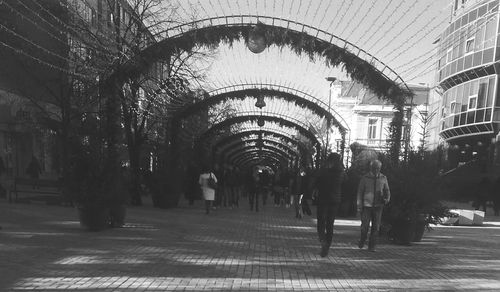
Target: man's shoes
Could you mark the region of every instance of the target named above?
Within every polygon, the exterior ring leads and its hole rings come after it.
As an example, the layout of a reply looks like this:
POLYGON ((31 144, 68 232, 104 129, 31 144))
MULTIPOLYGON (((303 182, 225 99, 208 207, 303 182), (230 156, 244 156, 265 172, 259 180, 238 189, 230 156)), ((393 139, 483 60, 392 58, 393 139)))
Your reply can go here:
POLYGON ((360 240, 358 243, 358 248, 361 249, 364 247, 364 242, 360 240))
POLYGON ((370 247, 369 246, 368 251, 373 252, 375 252, 375 250, 376 252, 375 247, 370 247))
POLYGON ((322 243, 320 255, 322 257, 326 257, 328 255, 329 247, 327 244, 323 243, 322 243))

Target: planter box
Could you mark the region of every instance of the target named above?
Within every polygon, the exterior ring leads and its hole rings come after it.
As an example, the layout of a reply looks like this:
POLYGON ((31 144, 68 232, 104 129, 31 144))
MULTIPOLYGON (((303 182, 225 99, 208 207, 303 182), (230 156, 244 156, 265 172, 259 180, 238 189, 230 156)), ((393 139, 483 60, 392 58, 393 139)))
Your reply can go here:
POLYGON ((485 216, 485 212, 483 211, 475 210, 474 212, 473 223, 471 224, 476 225, 483 225, 484 218, 485 216))
POLYGON ((80 225, 85 229, 92 231, 100 231, 105 229, 109 227, 109 209, 103 206, 99 205, 89 205, 87 206, 82 206, 77 208, 79 217, 80 225))
POLYGON ((448 225, 459 225, 466 226, 477 225, 479 226, 483 224, 484 218, 485 213, 483 211, 475 210, 453 209, 449 211, 456 216, 448 218, 444 220, 443 224, 448 225))

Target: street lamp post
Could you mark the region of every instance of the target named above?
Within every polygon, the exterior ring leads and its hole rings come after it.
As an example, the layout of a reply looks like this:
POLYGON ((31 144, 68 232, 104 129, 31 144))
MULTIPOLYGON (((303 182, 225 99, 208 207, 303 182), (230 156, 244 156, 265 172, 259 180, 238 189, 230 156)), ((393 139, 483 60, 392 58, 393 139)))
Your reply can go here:
MULTIPOLYGON (((329 114, 331 111, 331 88, 334 81, 335 83, 336 79, 335 77, 326 77, 325 79, 330 82, 329 86, 329 90, 328 109, 329 114)), ((326 141, 325 152, 324 156, 326 159, 327 152, 328 154, 329 144, 329 139, 330 123, 330 119, 328 116, 327 121, 327 126, 326 141)))

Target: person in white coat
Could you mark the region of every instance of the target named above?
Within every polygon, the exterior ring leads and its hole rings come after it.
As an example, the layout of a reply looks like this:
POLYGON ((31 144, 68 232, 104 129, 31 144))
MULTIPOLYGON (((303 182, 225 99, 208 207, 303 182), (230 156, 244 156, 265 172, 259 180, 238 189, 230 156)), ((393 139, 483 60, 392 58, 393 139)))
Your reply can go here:
POLYGON ((204 167, 201 174, 200 174, 198 182, 202 190, 203 197, 205 201, 206 214, 209 214, 210 208, 213 203, 215 199, 215 187, 211 186, 210 187, 209 180, 212 179, 217 183, 217 179, 215 175, 210 169, 209 167, 204 167))

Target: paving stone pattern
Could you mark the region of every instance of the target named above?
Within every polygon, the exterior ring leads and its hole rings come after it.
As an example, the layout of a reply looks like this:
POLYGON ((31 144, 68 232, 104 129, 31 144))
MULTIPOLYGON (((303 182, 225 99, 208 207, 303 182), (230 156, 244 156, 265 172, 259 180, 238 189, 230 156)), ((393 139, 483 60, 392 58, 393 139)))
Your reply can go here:
POLYGON ((500 291, 500 224, 493 222, 481 227, 437 227, 425 235, 423 241, 409 246, 394 245, 382 239, 375 254, 356 247, 359 231, 359 220, 337 220, 333 245, 328 257, 320 258, 314 218, 306 216, 302 221, 295 218, 293 209, 265 206, 261 212, 251 212, 245 204, 239 209, 219 209, 205 216, 201 201, 190 207, 183 202, 179 208, 164 210, 148 206, 128 208, 127 223, 124 228, 106 230, 101 232, 88 232, 80 228, 75 208, 22 204, 10 204, 0 200, 0 291, 170 291, 174 290, 195 291, 293 291, 428 291, 432 290, 453 291, 500 291))

